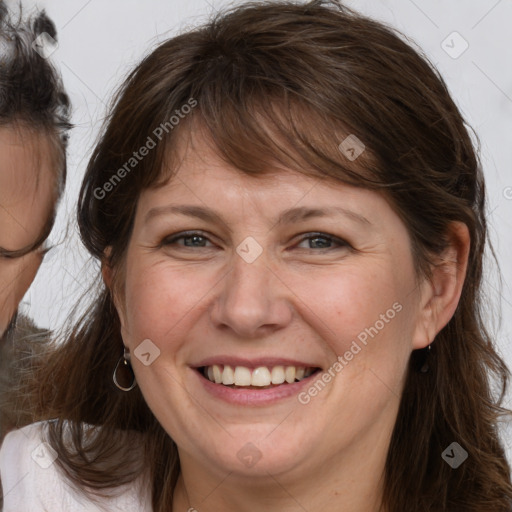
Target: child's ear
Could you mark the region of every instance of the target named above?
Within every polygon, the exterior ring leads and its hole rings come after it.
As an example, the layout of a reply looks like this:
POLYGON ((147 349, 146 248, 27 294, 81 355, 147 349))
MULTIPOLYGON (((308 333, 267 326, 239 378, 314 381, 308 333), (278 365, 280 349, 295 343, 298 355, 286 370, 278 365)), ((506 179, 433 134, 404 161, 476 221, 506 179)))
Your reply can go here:
POLYGON ((446 234, 448 245, 442 254, 438 256, 436 262, 433 266, 431 278, 423 281, 420 302, 420 313, 413 338, 413 349, 424 348, 434 341, 435 337, 448 323, 454 314, 458 305, 466 275, 470 246, 470 235, 466 224, 454 221, 450 225, 446 234))

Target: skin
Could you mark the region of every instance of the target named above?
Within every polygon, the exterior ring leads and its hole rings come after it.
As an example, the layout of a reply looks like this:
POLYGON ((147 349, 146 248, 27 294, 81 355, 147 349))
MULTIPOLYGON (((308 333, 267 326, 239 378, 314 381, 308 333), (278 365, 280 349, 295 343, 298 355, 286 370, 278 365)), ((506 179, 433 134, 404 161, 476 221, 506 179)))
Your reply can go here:
POLYGON ((41 247, 24 254, 22 254, 41 238, 46 224, 52 213, 55 203, 55 164, 51 157, 52 151, 48 136, 22 128, 4 125, 0 130, 0 317, 0 337, 7 328, 17 309, 20 302, 34 279, 42 261, 43 251, 41 247))
MULTIPOLYGON (((225 164, 201 138, 182 144, 182 159, 176 175, 165 187, 142 192, 116 295, 124 342, 132 354, 131 362, 143 395, 162 426, 177 443, 182 470, 175 492, 173 510, 244 511, 323 511, 368 512, 381 510, 382 480, 389 441, 396 418, 410 351, 426 347, 454 314, 466 270, 469 238, 465 225, 452 224, 451 243, 430 281, 417 282, 406 226, 379 193, 338 184, 328 184, 287 169, 279 169, 258 181, 225 164), (304 405, 295 396, 267 406, 235 406, 208 395, 191 366, 204 358, 224 354, 250 358, 265 356, 287 357, 311 362, 327 370, 365 328, 372 326, 396 302, 403 307, 321 392, 304 405), (341 206, 366 218, 370 225, 342 215, 313 218, 295 223, 275 224, 280 212, 295 207, 341 206), (145 222, 149 210, 170 205, 189 204, 213 209, 224 222, 202 220, 168 212, 145 222), (252 263, 245 262, 235 249, 248 235, 257 240, 264 252, 252 263), (160 349, 160 356, 146 367, 133 354, 139 343, 148 338, 160 349), (319 231, 347 241, 350 245, 327 244, 328 249, 318 249, 304 235, 319 231), (161 241, 185 230, 203 231, 194 248, 185 246, 183 238, 167 246, 161 241), (236 454, 249 442, 256 446, 262 458, 250 468, 242 464, 236 454)), ((112 286, 112 270, 105 264, 102 271, 107 285, 112 286)))

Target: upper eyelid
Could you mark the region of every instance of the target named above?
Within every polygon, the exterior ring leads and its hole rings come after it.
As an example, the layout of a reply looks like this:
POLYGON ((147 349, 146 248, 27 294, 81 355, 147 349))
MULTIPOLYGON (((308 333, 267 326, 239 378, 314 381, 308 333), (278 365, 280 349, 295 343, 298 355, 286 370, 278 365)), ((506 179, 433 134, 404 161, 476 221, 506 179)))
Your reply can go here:
POLYGON ((0 258, 11 260, 17 259, 23 257, 26 253, 23 251, 9 251, 2 249, 0 249, 0 258))
MULTIPOLYGON (((184 232, 179 232, 163 237, 156 247, 163 248, 172 244, 176 245, 176 242, 183 239, 198 236, 207 240, 213 245, 219 245, 211 240, 211 235, 205 233, 200 231, 186 231, 184 232)), ((183 245, 182 248, 193 248, 193 246, 187 246, 183 245)))
POLYGON ((328 239, 337 244, 341 246, 351 247, 351 245, 348 241, 343 238, 333 235, 327 233, 319 232, 310 232, 302 234, 308 236, 302 236, 298 243, 316 238, 324 238, 328 239))
POLYGON ((11 260, 18 259, 30 254, 40 251, 44 255, 55 246, 45 246, 46 242, 45 241, 34 247, 30 247, 26 248, 20 250, 10 251, 0 248, 0 258, 11 260))
POLYGON ((166 236, 162 239, 162 244, 163 244, 171 240, 178 240, 182 238, 186 238, 195 236, 199 236, 209 240, 212 235, 209 234, 199 230, 200 231, 191 231, 177 232, 177 233, 166 236))

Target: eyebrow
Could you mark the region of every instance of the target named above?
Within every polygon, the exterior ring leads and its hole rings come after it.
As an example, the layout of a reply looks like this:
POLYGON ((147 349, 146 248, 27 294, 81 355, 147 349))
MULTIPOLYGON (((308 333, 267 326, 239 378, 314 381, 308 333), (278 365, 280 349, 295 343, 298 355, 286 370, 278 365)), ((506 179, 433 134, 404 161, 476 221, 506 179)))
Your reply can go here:
MULTIPOLYGON (((372 226, 372 224, 367 218, 360 214, 345 208, 332 206, 324 208, 294 207, 286 210, 281 213, 276 221, 275 225, 293 224, 312 218, 326 217, 336 215, 342 215, 351 219, 363 225, 372 226)), ((161 207, 156 207, 152 209, 146 214, 144 223, 147 223, 154 218, 162 215, 171 214, 175 214, 198 218, 204 221, 227 225, 222 217, 213 210, 207 207, 192 205, 168 205, 161 207)))

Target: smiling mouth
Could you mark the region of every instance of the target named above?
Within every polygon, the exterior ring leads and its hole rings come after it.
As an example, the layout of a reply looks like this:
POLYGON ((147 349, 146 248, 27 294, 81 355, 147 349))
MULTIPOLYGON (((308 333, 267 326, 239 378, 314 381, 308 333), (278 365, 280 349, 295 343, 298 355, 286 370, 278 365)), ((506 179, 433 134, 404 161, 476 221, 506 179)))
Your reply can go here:
POLYGON ((265 389, 283 385, 292 384, 300 381, 309 377, 321 369, 317 367, 302 367, 277 365, 272 367, 261 366, 253 369, 242 366, 233 367, 228 365, 214 365, 196 368, 200 374, 211 382, 232 388, 259 389, 265 389))

